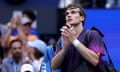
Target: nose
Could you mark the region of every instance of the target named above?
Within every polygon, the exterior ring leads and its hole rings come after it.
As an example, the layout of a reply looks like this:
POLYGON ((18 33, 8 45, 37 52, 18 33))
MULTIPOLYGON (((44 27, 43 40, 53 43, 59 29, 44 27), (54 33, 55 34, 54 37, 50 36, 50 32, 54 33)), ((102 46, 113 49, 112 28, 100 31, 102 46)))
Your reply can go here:
POLYGON ((67 16, 70 17, 71 15, 71 13, 68 13, 67 16))
POLYGON ((18 48, 17 47, 16 52, 19 52, 21 50, 18 48))
POLYGON ((65 17, 68 19, 72 18, 71 17, 71 14, 70 13, 65 17))

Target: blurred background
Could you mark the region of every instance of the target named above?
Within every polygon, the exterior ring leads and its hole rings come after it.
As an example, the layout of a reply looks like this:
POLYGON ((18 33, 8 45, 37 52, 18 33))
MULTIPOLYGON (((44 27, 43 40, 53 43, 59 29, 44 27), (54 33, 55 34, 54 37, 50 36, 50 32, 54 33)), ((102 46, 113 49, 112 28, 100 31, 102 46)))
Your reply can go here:
MULTIPOLYGON (((82 5, 85 9, 87 16, 86 22, 84 27, 89 29, 94 26, 98 28, 104 35, 104 40, 107 46, 111 57, 116 68, 120 70, 120 42, 119 44, 120 38, 120 19, 119 21, 120 13, 120 0, 0 0, 0 22, 2 25, 6 25, 10 20, 10 18, 14 15, 15 11, 22 11, 26 9, 29 9, 35 11, 36 15, 36 24, 32 26, 39 32, 40 36, 40 38, 46 42, 48 44, 53 43, 57 41, 60 35, 60 33, 59 29, 65 24, 64 11, 66 9, 64 9, 68 4, 75 3, 82 5)), ((108 60, 106 55, 105 57, 104 55, 104 59, 107 60, 108 60)))

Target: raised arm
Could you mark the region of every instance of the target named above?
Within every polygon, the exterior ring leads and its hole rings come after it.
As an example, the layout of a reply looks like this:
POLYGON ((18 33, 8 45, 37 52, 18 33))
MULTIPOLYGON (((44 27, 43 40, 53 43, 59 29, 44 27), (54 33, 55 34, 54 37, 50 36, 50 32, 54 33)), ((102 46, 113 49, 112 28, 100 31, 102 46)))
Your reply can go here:
POLYGON ((23 53, 24 56, 28 56, 27 51, 27 45, 26 47, 27 42, 27 38, 23 30, 23 25, 21 23, 21 17, 19 15, 17 18, 16 27, 18 31, 18 36, 20 40, 22 40, 24 46, 23 53))
POLYGON ((103 46, 104 48, 103 43, 101 36, 95 31, 92 32, 90 36, 90 40, 88 44, 88 47, 86 47, 83 43, 78 40, 76 34, 73 32, 75 32, 74 27, 72 30, 68 29, 67 28, 64 32, 64 35, 68 38, 71 44, 73 44, 78 51, 83 57, 84 58, 93 65, 96 66, 99 62, 101 53, 102 55, 103 53, 103 46))
POLYGON ((2 45, 4 48, 8 48, 10 36, 11 36, 13 29, 16 27, 15 24, 16 21, 13 17, 10 22, 10 26, 7 33, 6 34, 2 36, 2 45))
POLYGON ((67 38, 67 37, 64 36, 62 31, 62 39, 64 43, 64 45, 62 47, 60 43, 62 42, 59 40, 56 46, 56 52, 57 54, 53 57, 51 67, 54 69, 56 69, 60 67, 62 63, 68 49, 68 47, 70 44, 70 43, 67 38))

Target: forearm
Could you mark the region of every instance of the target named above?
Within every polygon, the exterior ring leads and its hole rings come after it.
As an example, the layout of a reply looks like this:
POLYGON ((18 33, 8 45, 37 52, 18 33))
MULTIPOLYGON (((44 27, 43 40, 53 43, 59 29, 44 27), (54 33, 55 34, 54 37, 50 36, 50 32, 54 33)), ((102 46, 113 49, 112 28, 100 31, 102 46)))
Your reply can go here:
POLYGON ((101 55, 98 54, 86 47, 80 42, 79 42, 78 46, 76 48, 83 57, 89 62, 95 66, 97 65, 99 61, 99 56, 101 55))
POLYGON ((18 31, 18 35, 21 40, 23 41, 24 45, 26 45, 27 39, 22 29, 22 26, 20 25, 18 26, 17 27, 18 31))
POLYGON ((60 52, 54 57, 53 58, 51 63, 51 67, 54 69, 55 69, 59 68, 63 61, 64 57, 66 53, 66 51, 63 47, 60 52))
POLYGON ((27 53, 27 39, 22 29, 22 27, 23 26, 19 25, 17 27, 18 32, 18 36, 19 38, 23 43, 24 48, 23 49, 23 54, 24 56, 28 56, 27 53))
POLYGON ((10 28, 7 33, 3 36, 2 37, 2 46, 6 48, 9 44, 9 37, 11 36, 12 30, 11 28, 10 28))

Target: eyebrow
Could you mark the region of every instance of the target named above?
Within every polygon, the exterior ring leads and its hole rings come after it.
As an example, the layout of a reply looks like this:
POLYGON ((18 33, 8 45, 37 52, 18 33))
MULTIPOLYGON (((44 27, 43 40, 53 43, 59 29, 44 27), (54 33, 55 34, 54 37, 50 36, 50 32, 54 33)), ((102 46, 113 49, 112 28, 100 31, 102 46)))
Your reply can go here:
MULTIPOLYGON (((78 10, 71 10, 70 12, 74 11, 78 11, 79 12, 78 10)), ((64 14, 70 13, 66 11, 64 14)))

